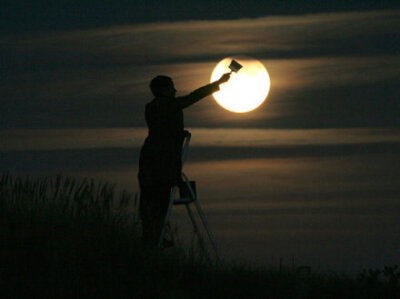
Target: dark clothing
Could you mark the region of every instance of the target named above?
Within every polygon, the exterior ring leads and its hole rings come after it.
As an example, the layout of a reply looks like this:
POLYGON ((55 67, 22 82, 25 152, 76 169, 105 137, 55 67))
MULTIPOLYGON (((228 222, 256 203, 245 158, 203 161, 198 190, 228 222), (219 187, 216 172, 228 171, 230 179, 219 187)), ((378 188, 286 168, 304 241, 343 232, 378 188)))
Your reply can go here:
POLYGON ((140 211, 143 229, 143 239, 150 244, 156 244, 157 240, 160 236, 162 227, 169 201, 171 187, 181 181, 181 170, 182 166, 181 161, 182 144, 184 137, 184 130, 183 109, 218 90, 220 84, 212 83, 198 89, 186 96, 174 98, 156 98, 145 106, 145 116, 148 129, 148 135, 141 150, 139 164, 139 172, 138 177, 141 190, 140 203, 140 211))
POLYGON ((145 112, 146 122, 149 130, 148 135, 141 150, 139 164, 139 180, 142 185, 175 184, 180 180, 181 174, 181 158, 182 144, 184 136, 184 130, 183 109, 189 105, 211 94, 219 89, 219 85, 214 83, 205 86, 196 90, 187 96, 175 98, 156 98, 151 102, 146 105, 145 112))
POLYGON ((173 184, 180 176, 180 156, 183 138, 183 110, 176 104, 177 99, 164 99, 156 98, 146 106, 145 114, 149 132, 144 144, 141 150, 139 164, 139 180, 144 184, 173 184))
POLYGON ((170 185, 159 185, 150 187, 148 186, 141 188, 140 207, 140 214, 142 221, 142 240, 148 245, 152 246, 156 246, 161 234, 162 229, 164 222, 165 216, 168 208, 169 200, 170 195, 171 187, 170 185))

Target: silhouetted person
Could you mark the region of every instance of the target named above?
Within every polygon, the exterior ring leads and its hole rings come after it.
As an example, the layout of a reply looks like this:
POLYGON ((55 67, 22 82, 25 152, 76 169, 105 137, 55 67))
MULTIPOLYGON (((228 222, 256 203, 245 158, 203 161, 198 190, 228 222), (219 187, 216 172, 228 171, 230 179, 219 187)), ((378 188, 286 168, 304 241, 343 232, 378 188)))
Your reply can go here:
POLYGON ((195 90, 187 96, 179 97, 175 97, 176 91, 172 79, 165 76, 158 76, 153 79, 150 84, 150 89, 155 97, 150 103, 146 104, 145 111, 145 117, 148 128, 148 135, 141 150, 139 164, 139 172, 138 176, 140 188, 140 213, 143 229, 142 236, 142 240, 150 246, 156 246, 160 236, 170 198, 170 193, 172 186, 182 182, 181 173, 181 156, 183 141, 185 136, 183 114, 183 109, 195 103, 205 97, 219 90, 219 85, 229 80, 231 74, 227 73, 222 76, 219 80, 195 90))

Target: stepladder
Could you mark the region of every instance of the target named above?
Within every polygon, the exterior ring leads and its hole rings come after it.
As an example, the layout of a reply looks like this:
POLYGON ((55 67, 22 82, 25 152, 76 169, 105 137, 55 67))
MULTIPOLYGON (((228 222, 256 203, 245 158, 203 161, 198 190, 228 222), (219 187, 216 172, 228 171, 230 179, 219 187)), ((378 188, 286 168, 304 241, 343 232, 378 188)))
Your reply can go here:
MULTIPOLYGON (((201 229, 201 224, 205 231, 208 238, 207 238, 214 252, 216 258, 219 265, 224 265, 220 252, 210 228, 197 196, 196 187, 196 182, 189 179, 182 170, 182 182, 179 186, 177 185, 172 186, 171 190, 169 203, 160 237, 158 243, 158 247, 162 247, 166 234, 167 227, 171 217, 173 207, 179 205, 184 205, 193 226, 194 231, 198 238, 200 246, 208 260, 212 261, 210 250, 208 250, 201 229), (198 217, 196 217, 195 212, 193 212, 192 207, 194 207, 198 217)), ((182 151, 181 162, 183 167, 187 154, 191 138, 191 132, 185 131, 182 151)))

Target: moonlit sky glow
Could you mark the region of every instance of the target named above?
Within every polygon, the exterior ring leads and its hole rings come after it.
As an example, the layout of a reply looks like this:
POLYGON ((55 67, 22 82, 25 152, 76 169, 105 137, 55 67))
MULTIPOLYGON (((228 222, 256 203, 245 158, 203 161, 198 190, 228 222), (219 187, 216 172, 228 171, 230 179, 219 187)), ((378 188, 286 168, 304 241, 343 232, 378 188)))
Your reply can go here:
MULTIPOLYGON (((40 0, 29 6, 17 0, 0 2, 0 54, 1 58, 0 111, 0 171, 38 176, 63 174, 107 180, 131 191, 138 191, 137 176, 139 152, 146 134, 144 107, 152 98, 148 85, 153 76, 163 74, 172 77, 179 95, 184 95, 208 83, 215 67, 224 58, 250 56, 265 66, 271 79, 271 87, 264 102, 250 113, 233 113, 223 108, 210 96, 185 110, 185 125, 193 134, 184 173, 197 182, 198 195, 224 256, 262 265, 277 266, 280 258, 288 260, 295 256, 296 264, 309 265, 316 269, 356 271, 362 268, 399 264, 400 190, 400 96, 399 89, 400 67, 400 6, 379 6, 377 1, 324 1, 318 6, 314 2, 297 0, 286 8, 283 1, 209 1, 209 6, 203 6, 201 1, 187 0, 182 8, 151 0, 139 5, 133 2, 112 1, 107 9, 92 1, 88 4, 67 4, 52 0, 52 7, 40 0)), ((173 215, 184 231, 191 226, 178 208, 173 215)), ((254 89, 243 91, 248 102, 254 89)))

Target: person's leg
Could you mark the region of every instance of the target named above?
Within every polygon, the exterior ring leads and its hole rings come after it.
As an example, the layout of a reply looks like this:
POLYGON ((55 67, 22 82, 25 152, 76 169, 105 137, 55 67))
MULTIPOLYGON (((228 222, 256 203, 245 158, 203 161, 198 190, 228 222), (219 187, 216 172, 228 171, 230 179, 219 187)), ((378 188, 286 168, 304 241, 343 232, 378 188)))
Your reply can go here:
POLYGON ((161 233, 169 203, 171 187, 168 185, 159 185, 155 186, 149 186, 141 188, 140 207, 140 214, 142 222, 142 241, 151 246, 156 246, 161 234, 161 233))
POLYGON ((151 200, 152 198, 151 193, 151 189, 147 186, 141 186, 140 195, 139 210, 139 214, 141 219, 142 227, 142 241, 147 244, 150 243, 151 229, 151 200))
POLYGON ((153 211, 154 219, 153 217, 154 223, 154 235, 156 239, 157 243, 158 242, 161 235, 162 230, 165 220, 166 215, 168 208, 169 202, 170 200, 171 186, 167 185, 160 185, 162 186, 158 186, 157 191, 157 204, 153 211))

